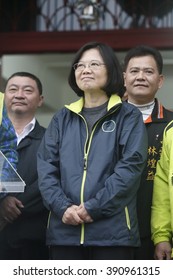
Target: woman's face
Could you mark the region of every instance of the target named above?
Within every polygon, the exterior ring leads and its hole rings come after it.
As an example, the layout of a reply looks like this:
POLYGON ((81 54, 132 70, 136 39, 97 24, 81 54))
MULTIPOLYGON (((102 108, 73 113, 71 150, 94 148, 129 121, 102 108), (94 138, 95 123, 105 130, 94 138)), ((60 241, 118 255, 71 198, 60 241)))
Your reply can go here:
POLYGON ((91 49, 84 52, 77 64, 77 69, 76 67, 75 74, 76 82, 79 88, 84 91, 84 93, 90 92, 90 93, 102 91, 101 88, 106 84, 107 80, 107 70, 103 60, 99 52, 96 48, 92 49, 91 49))

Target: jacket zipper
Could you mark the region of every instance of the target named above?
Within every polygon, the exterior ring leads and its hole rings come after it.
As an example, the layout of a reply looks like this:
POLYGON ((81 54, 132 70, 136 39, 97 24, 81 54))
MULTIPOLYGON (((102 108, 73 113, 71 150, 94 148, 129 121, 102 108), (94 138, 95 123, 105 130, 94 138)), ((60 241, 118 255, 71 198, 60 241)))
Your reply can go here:
MULTIPOLYGON (((85 144, 84 149, 84 159, 83 174, 81 188, 80 199, 81 203, 84 203, 84 187, 86 178, 87 170, 87 150, 88 134, 88 128, 85 118, 81 115, 80 115, 84 121, 86 126, 87 135, 85 144)), ((81 229, 80 244, 83 244, 84 242, 84 234, 85 224, 83 223, 82 222, 81 229)))
MULTIPOLYGON (((109 113, 105 115, 100 119, 97 121, 92 130, 90 137, 88 139, 88 127, 85 118, 81 115, 79 114, 82 119, 84 120, 86 127, 87 132, 87 136, 84 148, 84 168, 82 182, 81 186, 81 190, 80 197, 81 203, 84 203, 84 188, 87 172, 87 170, 88 156, 91 144, 93 135, 96 128, 99 122, 103 119, 109 115, 113 114, 119 107, 118 105, 114 110, 109 113)), ((83 244, 84 242, 85 234, 85 226, 84 222, 81 226, 81 231, 80 244, 83 244)))

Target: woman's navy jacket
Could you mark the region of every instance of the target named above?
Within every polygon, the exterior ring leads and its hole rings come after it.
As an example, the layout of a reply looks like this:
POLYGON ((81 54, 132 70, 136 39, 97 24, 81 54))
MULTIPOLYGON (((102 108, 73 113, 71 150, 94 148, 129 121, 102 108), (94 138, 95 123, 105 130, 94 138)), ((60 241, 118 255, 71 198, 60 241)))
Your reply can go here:
POLYGON ((132 105, 122 101, 115 93, 109 100, 106 115, 97 121, 93 127, 90 137, 88 137, 88 131, 86 122, 84 118, 80 113, 84 102, 83 98, 74 103, 65 107, 55 114, 44 136, 38 152, 38 163, 39 185, 40 189, 45 205, 50 211, 47 233, 47 245, 58 245, 75 246, 83 244, 85 246, 140 246, 136 209, 136 194, 139 186, 141 174, 144 167, 147 155, 147 136, 145 127, 140 111, 132 105), (73 205, 79 205, 83 202, 86 209, 95 222, 75 226, 62 223, 62 217, 67 208, 73 205))

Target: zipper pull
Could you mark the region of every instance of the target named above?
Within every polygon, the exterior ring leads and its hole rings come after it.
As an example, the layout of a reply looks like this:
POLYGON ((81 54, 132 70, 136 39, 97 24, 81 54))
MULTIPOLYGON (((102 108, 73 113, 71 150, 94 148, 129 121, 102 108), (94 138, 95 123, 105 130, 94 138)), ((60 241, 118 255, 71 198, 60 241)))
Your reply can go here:
POLYGON ((84 160, 84 170, 87 170, 87 159, 85 155, 84 160))

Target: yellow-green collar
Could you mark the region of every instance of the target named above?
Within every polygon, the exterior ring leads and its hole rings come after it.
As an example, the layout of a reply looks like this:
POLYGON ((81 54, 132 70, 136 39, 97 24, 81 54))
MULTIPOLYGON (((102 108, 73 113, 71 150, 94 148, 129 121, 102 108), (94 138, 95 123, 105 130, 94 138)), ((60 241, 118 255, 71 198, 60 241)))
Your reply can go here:
MULTIPOLYGON (((75 102, 74 102, 69 105, 65 105, 65 107, 72 111, 76 113, 80 113, 83 107, 84 103, 84 99, 83 97, 81 98, 75 102)), ((109 100, 107 109, 108 111, 114 106, 118 104, 121 104, 122 102, 120 97, 116 94, 112 94, 109 100)))
POLYGON ((4 95, 1 91, 0 93, 0 125, 2 121, 3 104, 4 102, 4 95))

